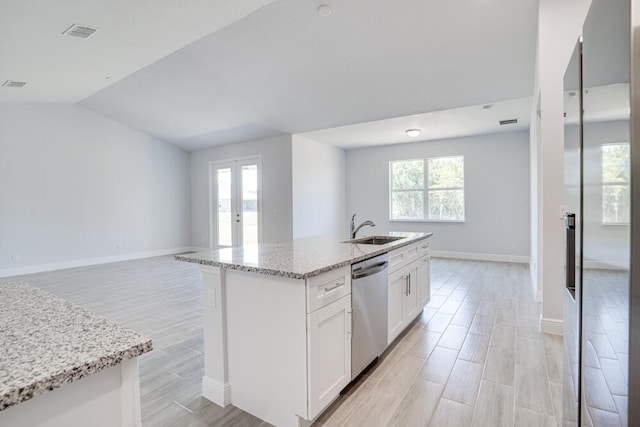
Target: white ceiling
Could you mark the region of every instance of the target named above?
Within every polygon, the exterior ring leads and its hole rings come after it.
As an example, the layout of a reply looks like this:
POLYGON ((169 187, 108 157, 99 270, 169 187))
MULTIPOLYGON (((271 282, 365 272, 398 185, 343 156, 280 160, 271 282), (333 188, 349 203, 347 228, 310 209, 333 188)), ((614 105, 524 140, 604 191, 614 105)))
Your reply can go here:
POLYGON ((107 0, 1 0, 0 8, 0 85, 7 80, 28 82, 22 89, 0 87, 0 102, 59 103, 75 103, 187 45, 245 16, 274 0, 187 0, 107 0), (89 39, 83 39, 61 34, 73 24, 100 28, 89 39))
MULTIPOLYGON (((96 0, 59 1, 3 0, 0 4, 0 79, 25 80, 29 83, 22 89, 0 88, 0 102, 75 102, 86 96, 79 104, 188 150, 285 133, 300 133, 392 118, 453 109, 452 117, 437 115, 439 121, 454 123, 450 132, 459 133, 467 125, 459 120, 457 108, 525 98, 532 95, 537 25, 538 0, 394 0, 326 0, 333 13, 325 18, 316 13, 321 0, 231 1, 112 0, 103 3, 96 0), (101 31, 87 40, 73 39, 58 35, 72 23, 99 26, 101 31), (29 36, 25 38, 22 28, 30 28, 29 36)), ((513 101, 511 115, 519 114, 520 101, 513 101)))
POLYGON ((311 139, 346 149, 360 148, 370 146, 433 140, 494 133, 509 132, 529 129, 532 104, 532 97, 527 97, 491 104, 486 104, 387 119, 304 133, 301 135, 311 139), (407 129, 418 129, 422 131, 419 136, 411 137, 406 134, 407 129), (517 119, 517 124, 499 125, 500 120, 517 119))

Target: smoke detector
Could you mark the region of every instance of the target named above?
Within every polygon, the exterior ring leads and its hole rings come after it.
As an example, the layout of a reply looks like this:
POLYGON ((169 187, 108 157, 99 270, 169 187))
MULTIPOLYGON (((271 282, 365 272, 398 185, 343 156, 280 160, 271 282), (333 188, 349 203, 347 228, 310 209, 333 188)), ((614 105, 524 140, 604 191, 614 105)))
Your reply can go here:
POLYGON ((332 11, 330 7, 327 5, 320 5, 318 8, 318 14, 321 16, 325 17, 330 15, 332 11))
POLYGON ((2 85, 3 87, 20 88, 24 87, 26 84, 26 82, 18 81, 6 80, 2 85))
POLYGON ((88 38, 100 29, 87 26, 82 26, 77 24, 73 24, 61 34, 85 39, 88 38))

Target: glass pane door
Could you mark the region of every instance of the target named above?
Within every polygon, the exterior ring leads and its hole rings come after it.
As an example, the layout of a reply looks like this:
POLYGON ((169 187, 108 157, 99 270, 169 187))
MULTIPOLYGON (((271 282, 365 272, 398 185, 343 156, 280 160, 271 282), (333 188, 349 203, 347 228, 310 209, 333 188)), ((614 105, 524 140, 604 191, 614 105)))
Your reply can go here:
POLYGON ((241 232, 243 245, 253 244, 257 244, 259 240, 258 235, 258 165, 255 163, 251 164, 246 164, 241 167, 242 199, 242 225, 241 232))
POLYGON ((231 194, 231 168, 222 168, 217 170, 217 246, 232 246, 233 224, 232 225, 231 194))
POLYGON ((213 204, 212 208, 212 249, 223 247, 240 246, 260 243, 260 184, 259 179, 260 163, 259 159, 250 159, 211 164, 211 187, 213 204))

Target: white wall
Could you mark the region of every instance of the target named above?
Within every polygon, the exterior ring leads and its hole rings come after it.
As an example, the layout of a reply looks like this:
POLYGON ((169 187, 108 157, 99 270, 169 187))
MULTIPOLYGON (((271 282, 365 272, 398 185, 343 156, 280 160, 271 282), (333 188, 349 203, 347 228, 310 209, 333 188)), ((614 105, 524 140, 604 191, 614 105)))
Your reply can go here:
POLYGON ((300 136, 294 135, 292 143, 293 227, 293 238, 333 234, 340 234, 347 238, 348 232, 348 219, 346 211, 346 154, 344 150, 300 136))
POLYGON ((0 106, 0 276, 119 259, 189 246, 190 196, 189 154, 181 150, 82 107, 64 104, 14 104, 0 106))
POLYGON ((370 219, 376 223, 376 229, 365 228, 367 234, 397 230, 435 232, 431 241, 434 254, 475 257, 482 259, 501 259, 528 262, 530 245, 529 240, 530 215, 529 182, 529 137, 527 131, 489 135, 352 150, 347 152, 347 212, 357 212, 359 221, 370 219), (465 170, 465 201, 466 221, 462 223, 389 222, 389 186, 388 173, 390 160, 434 157, 464 154, 465 170))
POLYGON ((534 89, 535 94, 540 93, 540 106, 541 114, 539 131, 532 141, 535 146, 534 152, 537 157, 531 161, 536 165, 537 178, 536 187, 532 195, 538 199, 533 203, 537 208, 537 253, 537 282, 534 287, 543 303, 542 310, 541 328, 543 332, 562 333, 562 315, 564 280, 564 245, 563 222, 560 211, 563 201, 563 128, 564 124, 563 109, 563 81, 564 73, 578 37, 581 33, 584 20, 590 4, 590 0, 540 0, 537 69, 537 85, 534 89))
POLYGON ((219 146, 191 153, 191 205, 192 219, 191 236, 193 245, 200 247, 209 247, 211 221, 209 217, 209 162, 252 156, 261 156, 262 172, 262 228, 263 242, 280 242, 292 239, 292 138, 290 134, 266 139, 219 146))

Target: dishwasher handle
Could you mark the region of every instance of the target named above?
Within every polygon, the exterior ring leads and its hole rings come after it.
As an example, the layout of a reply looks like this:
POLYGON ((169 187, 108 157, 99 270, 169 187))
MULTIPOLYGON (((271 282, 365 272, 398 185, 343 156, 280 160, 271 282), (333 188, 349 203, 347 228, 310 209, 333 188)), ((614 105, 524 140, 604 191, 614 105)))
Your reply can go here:
POLYGON ((366 269, 355 271, 355 269, 352 273, 352 280, 358 279, 370 276, 378 273, 386 269, 388 265, 387 261, 382 262, 378 263, 366 268, 366 269))

